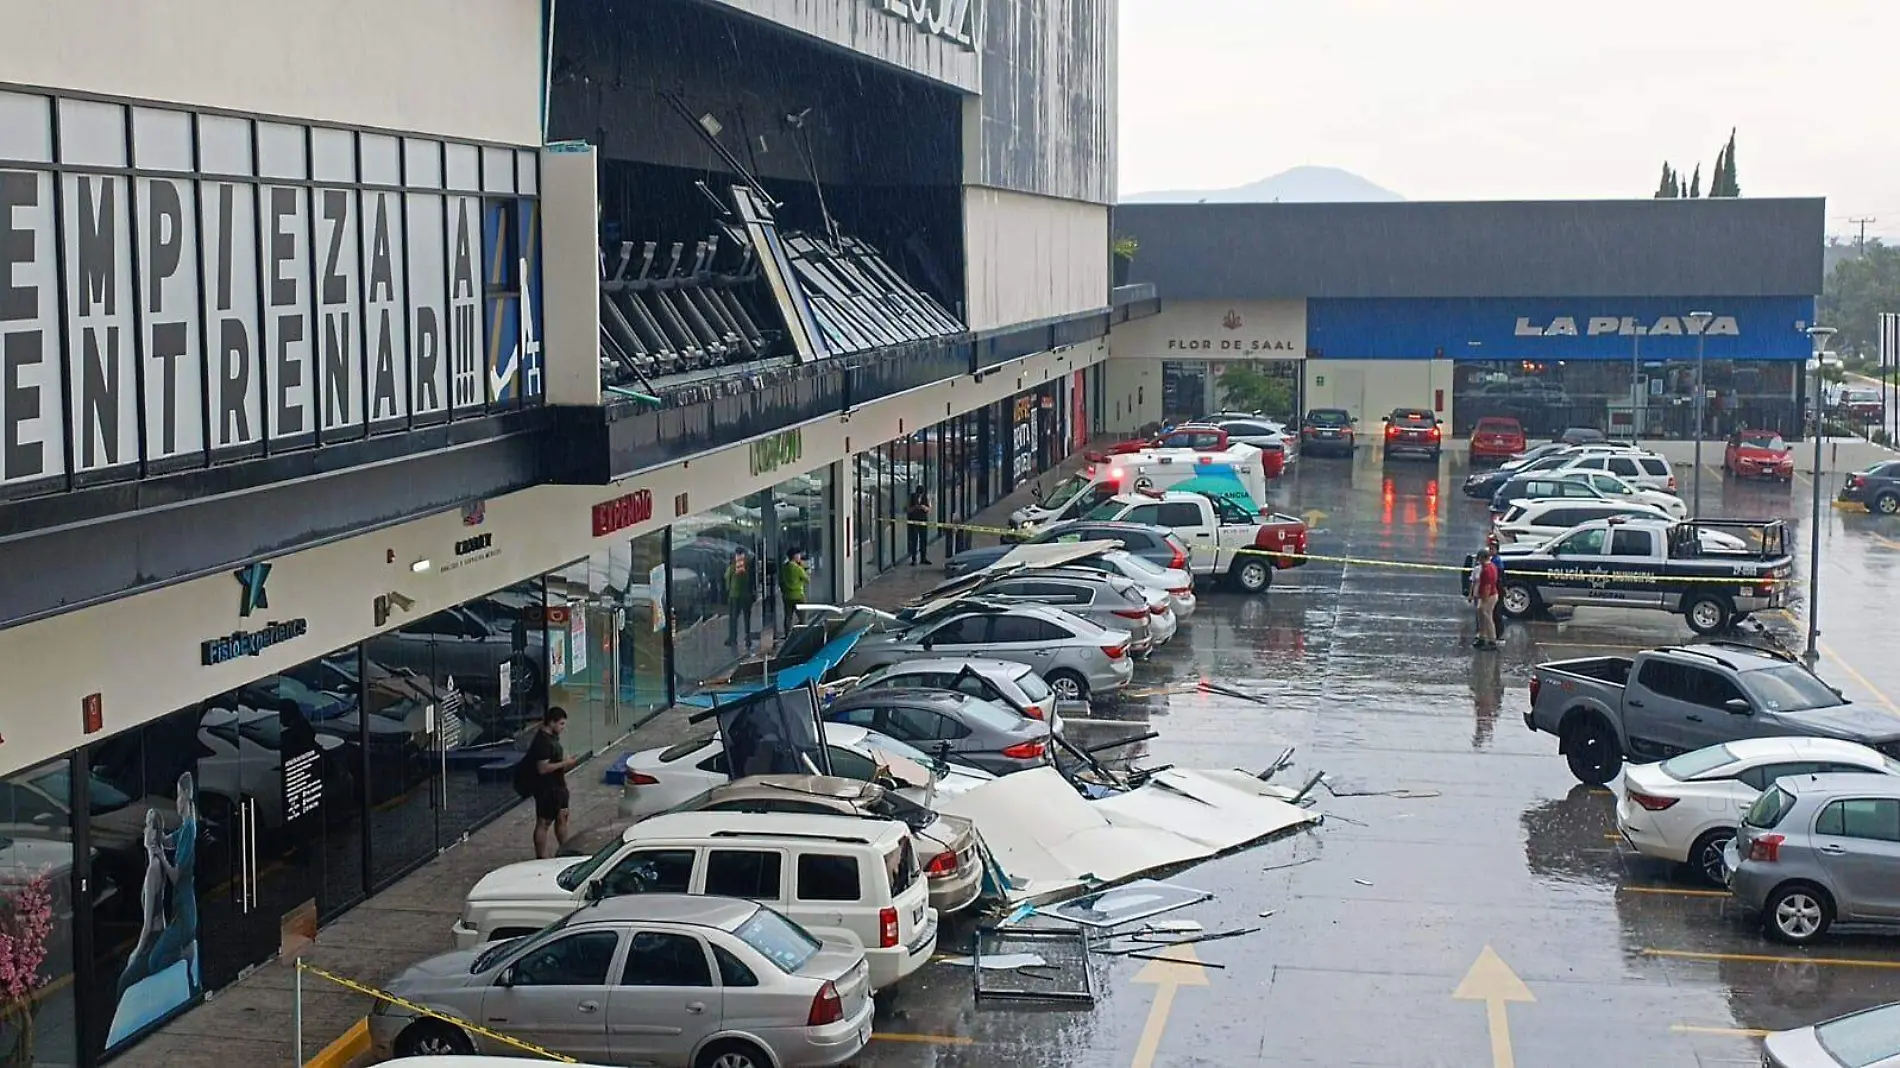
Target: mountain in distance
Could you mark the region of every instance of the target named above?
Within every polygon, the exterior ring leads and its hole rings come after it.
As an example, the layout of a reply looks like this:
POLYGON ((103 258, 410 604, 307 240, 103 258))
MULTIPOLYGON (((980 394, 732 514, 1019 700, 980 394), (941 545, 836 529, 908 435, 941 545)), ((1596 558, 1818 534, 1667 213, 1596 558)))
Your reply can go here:
POLYGON ((1328 202, 1398 202, 1406 198, 1358 175, 1340 168, 1321 166, 1298 166, 1259 181, 1229 189, 1162 191, 1134 194, 1122 198, 1122 203, 1247 203, 1278 202, 1295 203, 1328 202))

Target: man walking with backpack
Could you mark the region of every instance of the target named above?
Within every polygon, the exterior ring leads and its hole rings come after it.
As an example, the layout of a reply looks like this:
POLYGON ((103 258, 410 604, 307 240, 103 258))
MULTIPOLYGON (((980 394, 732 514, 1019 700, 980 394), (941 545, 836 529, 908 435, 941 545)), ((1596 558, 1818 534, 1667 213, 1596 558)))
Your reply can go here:
POLYGON ((532 835, 536 859, 548 859, 556 856, 569 837, 569 812, 570 796, 565 774, 579 764, 579 758, 566 757, 560 738, 567 724, 568 713, 560 706, 549 706, 515 772, 515 787, 518 794, 534 799, 536 821, 532 835))

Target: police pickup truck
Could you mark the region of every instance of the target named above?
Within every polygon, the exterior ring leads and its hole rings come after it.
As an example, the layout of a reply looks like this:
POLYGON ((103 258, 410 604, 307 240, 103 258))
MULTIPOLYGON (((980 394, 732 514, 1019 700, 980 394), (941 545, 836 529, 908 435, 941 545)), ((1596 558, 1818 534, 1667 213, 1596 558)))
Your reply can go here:
MULTIPOLYGON (((1787 606, 1793 566, 1782 521, 1709 520, 1675 521, 1630 516, 1591 521, 1530 547, 1506 546, 1497 553, 1501 572, 1500 605, 1506 616, 1523 619, 1555 605, 1654 609, 1683 615, 1695 633, 1718 634, 1755 612, 1787 606)), ((1464 584, 1468 595, 1473 557, 1467 557, 1464 584)))

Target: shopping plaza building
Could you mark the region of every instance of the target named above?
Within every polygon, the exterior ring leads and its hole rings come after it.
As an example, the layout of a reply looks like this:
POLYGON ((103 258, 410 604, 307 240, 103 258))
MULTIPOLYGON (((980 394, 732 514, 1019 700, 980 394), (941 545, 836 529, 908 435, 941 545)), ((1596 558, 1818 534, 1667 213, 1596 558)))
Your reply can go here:
POLYGON ((138 5, 75 0, 14 6, 0 45, 0 928, 20 982, 0 991, 0 1060, 47 1065, 100 1064, 517 803, 508 774, 523 734, 550 704, 570 710, 569 751, 597 751, 723 672, 776 622, 775 571, 793 549, 808 555, 811 601, 839 600, 899 560, 904 504, 921 490, 939 520, 965 518, 1059 460, 1098 427, 1109 328, 1156 312, 1152 287, 1111 285, 1115 26, 1112 0, 607 0, 327 0, 291 5, 194 0, 138 5))
POLYGON ((1240 361, 1286 383, 1286 416, 1316 407, 1343 407, 1368 426, 1398 407, 1432 408, 1460 438, 1484 415, 1514 416, 1534 437, 1583 426, 1653 439, 1693 438, 1696 362, 1705 361, 1706 439, 1749 426, 1801 436, 1814 301, 1821 288, 1825 217, 1822 199, 1717 199, 1616 201, 1299 204, 1146 204, 1117 207, 1114 230, 1139 244, 1127 276, 1157 285, 1164 312, 1113 331, 1103 416, 1116 431, 1190 417, 1223 406, 1219 376, 1240 361))

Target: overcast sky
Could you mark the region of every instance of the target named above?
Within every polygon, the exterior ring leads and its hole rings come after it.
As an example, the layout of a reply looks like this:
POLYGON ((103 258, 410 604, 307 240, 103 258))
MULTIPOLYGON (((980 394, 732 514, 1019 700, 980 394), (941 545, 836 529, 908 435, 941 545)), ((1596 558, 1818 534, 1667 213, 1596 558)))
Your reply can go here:
POLYGON ((1827 196, 1830 232, 1848 234, 1850 216, 1877 216, 1867 232, 1900 237, 1900 62, 1882 58, 1900 45, 1900 4, 1891 0, 1727 0, 1593 0, 1587 3, 1526 0, 1120 0, 1120 192, 1232 187, 1305 163, 1343 167, 1411 199, 1643 198, 1653 193, 1666 158, 1686 174, 1700 161, 1705 189, 1720 143, 1738 126, 1738 170, 1744 196, 1827 196))

